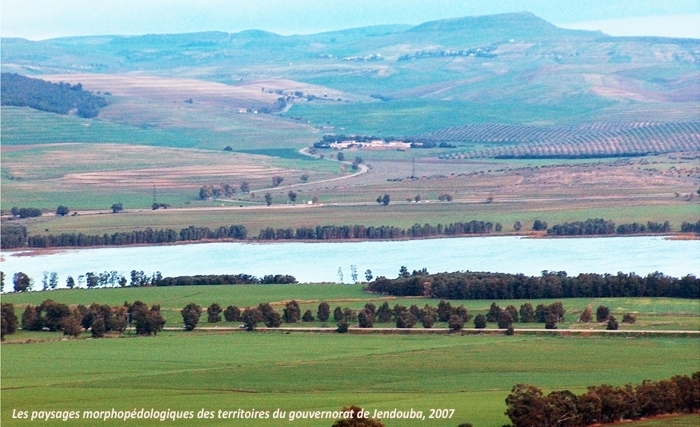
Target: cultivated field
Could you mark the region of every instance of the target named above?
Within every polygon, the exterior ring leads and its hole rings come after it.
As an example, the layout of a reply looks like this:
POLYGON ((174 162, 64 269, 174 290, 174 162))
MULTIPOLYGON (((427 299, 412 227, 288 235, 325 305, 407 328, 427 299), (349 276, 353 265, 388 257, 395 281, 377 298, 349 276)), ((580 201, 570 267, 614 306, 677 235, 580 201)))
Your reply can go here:
MULTIPOLYGON (((118 410, 147 409, 184 411, 255 409, 264 411, 335 410, 352 403, 369 409, 430 411, 439 408, 456 409, 450 420, 427 419, 418 424, 429 426, 453 426, 464 421, 479 426, 499 426, 506 423, 504 398, 516 383, 534 384, 546 390, 569 389, 580 394, 588 385, 639 383, 645 379, 657 380, 697 370, 698 341, 694 338, 626 338, 432 335, 428 336, 237 332, 163 332, 156 337, 91 340, 85 339, 56 341, 61 336, 45 332, 33 333, 21 332, 9 338, 24 341, 49 340, 22 345, 3 343, 2 386, 3 399, 2 418, 11 426, 32 425, 29 421, 12 420, 12 410, 118 410), (51 353, 51 361, 40 355, 51 353)), ((246 286, 66 291, 9 296, 15 302, 49 296, 61 301, 66 295, 74 302, 96 299, 119 304, 123 296, 173 306, 183 302, 233 297, 244 303, 293 297, 331 297, 353 306, 370 299, 355 286, 289 285, 285 287, 246 286)), ((696 302, 665 300, 600 300, 639 309, 689 310, 696 302)), ((200 420, 175 422, 184 425, 230 425, 231 419, 200 420)), ((285 423, 309 426, 329 426, 333 420, 299 420, 285 423)), ((279 426, 280 420, 246 420, 242 426, 279 426)), ((416 420, 385 420, 387 426, 416 426, 416 420)), ((94 421, 76 420, 69 425, 93 425, 94 421)), ((587 301, 564 301, 565 307, 580 305, 587 301)), ((108 420, 104 425, 122 425, 123 421, 108 420)), ((484 309, 484 303, 472 303, 469 308, 484 309)), ((682 417, 682 426, 698 417, 682 417)), ((48 421, 45 425, 67 425, 62 421, 48 421)), ((139 425, 156 425, 162 421, 139 422, 139 425)))
MULTIPOLYGON (((32 195, 32 205, 49 209, 60 204, 71 206, 75 209, 104 209, 120 201, 127 207, 145 207, 153 202, 153 186, 159 202, 182 206, 199 198, 199 191, 202 186, 228 184, 240 191, 240 183, 248 182, 253 193, 258 189, 271 187, 272 176, 282 176, 286 182, 300 183, 300 176, 306 174, 310 182, 331 179, 342 175, 339 164, 306 157, 295 162, 296 169, 289 167, 289 162, 273 157, 230 152, 131 145, 81 143, 77 144, 53 144, 10 146, 3 147, 3 206, 22 206, 28 194, 32 195)), ((240 194, 246 202, 260 203, 262 195, 240 194)))

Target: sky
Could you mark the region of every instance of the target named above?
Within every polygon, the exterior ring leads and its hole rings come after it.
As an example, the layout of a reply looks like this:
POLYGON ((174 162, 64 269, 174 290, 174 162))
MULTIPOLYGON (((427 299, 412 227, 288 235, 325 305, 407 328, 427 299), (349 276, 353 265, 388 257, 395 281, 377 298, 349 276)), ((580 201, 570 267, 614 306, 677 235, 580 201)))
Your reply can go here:
POLYGON ((259 29, 284 35, 313 33, 381 24, 419 24, 427 21, 455 17, 525 11, 531 12, 557 25, 567 28, 601 30, 610 35, 638 35, 700 38, 700 0, 422 0, 0 0, 0 36, 5 37, 19 37, 36 40, 68 36, 97 35, 129 35, 210 31, 237 32, 248 29, 259 29))

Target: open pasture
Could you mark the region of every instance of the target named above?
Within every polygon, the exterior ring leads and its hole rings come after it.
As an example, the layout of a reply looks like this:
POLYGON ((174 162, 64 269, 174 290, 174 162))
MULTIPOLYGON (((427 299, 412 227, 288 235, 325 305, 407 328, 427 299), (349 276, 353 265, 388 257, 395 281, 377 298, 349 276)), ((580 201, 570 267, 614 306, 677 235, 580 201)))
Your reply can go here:
MULTIPOLYGON (((3 344, 2 383, 3 400, 2 419, 12 426, 32 425, 27 421, 11 420, 12 410, 128 410, 144 408, 169 409, 181 411, 254 409, 266 411, 283 410, 337 410, 346 405, 355 404, 370 410, 415 409, 428 414, 431 408, 455 408, 453 419, 427 419, 419 424, 429 426, 453 426, 463 421, 482 426, 499 426, 507 422, 504 400, 513 385, 520 383, 533 384, 546 390, 569 389, 580 394, 589 385, 639 383, 645 379, 657 380, 697 370, 697 340, 684 338, 652 339, 462 336, 431 336, 250 333, 214 334, 196 332, 192 333, 161 333, 157 337, 47 342, 22 345, 3 344)), ((232 419, 175 421, 179 425, 231 425, 232 419)), ((279 426, 280 420, 245 420, 245 426, 279 426)), ((329 426, 333 420, 298 420, 295 424, 307 426, 329 426)), ((416 420, 385 420, 390 427, 415 426, 416 420)), ((94 420, 73 420, 69 425, 93 425, 94 420)), ((162 421, 140 421, 138 425, 157 425, 162 421)), ((103 425, 121 425, 123 421, 109 420, 103 425)), ((61 421, 48 421, 44 425, 67 425, 61 421)))

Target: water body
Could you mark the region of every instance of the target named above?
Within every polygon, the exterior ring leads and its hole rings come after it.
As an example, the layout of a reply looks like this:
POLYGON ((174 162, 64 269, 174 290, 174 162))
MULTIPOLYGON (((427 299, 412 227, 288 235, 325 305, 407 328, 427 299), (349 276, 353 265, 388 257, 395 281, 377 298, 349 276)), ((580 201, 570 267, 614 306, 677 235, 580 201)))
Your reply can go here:
POLYGON ((11 277, 16 272, 26 272, 35 282, 34 290, 40 288, 43 271, 57 272, 62 286, 68 274, 74 277, 90 272, 117 271, 128 277, 131 270, 143 271, 149 274, 159 270, 164 276, 207 274, 251 274, 259 277, 270 274, 291 274, 301 282, 339 282, 341 269, 344 283, 351 283, 351 265, 356 266, 359 281, 364 279, 364 272, 369 269, 374 276, 396 277, 402 265, 410 270, 426 268, 431 273, 468 270, 539 275, 542 270, 565 271, 571 275, 585 272, 601 273, 634 272, 642 276, 657 271, 676 277, 688 274, 700 275, 700 240, 668 240, 662 237, 640 236, 632 237, 533 239, 517 237, 481 237, 393 241, 290 243, 214 243, 182 245, 64 250, 44 255, 20 256, 23 252, 5 252, 0 266, 11 286, 11 277))

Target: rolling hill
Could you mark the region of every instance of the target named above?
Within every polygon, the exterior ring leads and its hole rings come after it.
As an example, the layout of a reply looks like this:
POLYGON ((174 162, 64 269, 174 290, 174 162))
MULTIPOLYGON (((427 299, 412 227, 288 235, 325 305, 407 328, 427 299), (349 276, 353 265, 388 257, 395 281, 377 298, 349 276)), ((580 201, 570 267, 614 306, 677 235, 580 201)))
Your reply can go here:
MULTIPOLYGON (((611 37, 599 32, 562 29, 528 12, 430 21, 416 26, 393 25, 358 28, 317 34, 284 36, 260 30, 131 36, 72 37, 38 41, 2 38, 2 70, 78 83, 82 80, 87 90, 122 93, 138 79, 160 79, 164 87, 184 81, 203 81, 221 84, 220 98, 206 94, 207 116, 236 108, 265 109, 276 113, 277 119, 314 125, 325 132, 374 134, 380 136, 422 134, 470 124, 513 124, 543 126, 575 126, 593 123, 669 123, 698 121, 700 105, 700 40, 632 37, 611 37)), ((139 121, 145 114, 117 114, 106 110, 104 116, 125 125, 144 126, 139 121)), ((162 129, 182 126, 169 120, 151 120, 145 125, 162 129)), ((198 97, 200 92, 177 91, 178 100, 198 97)), ((132 92, 130 105, 147 105, 132 92)))

